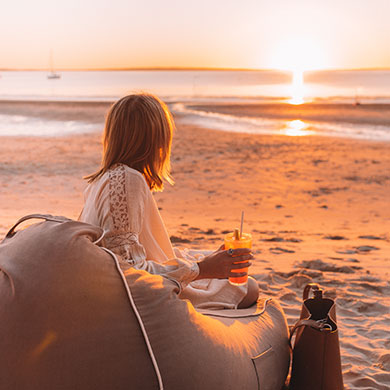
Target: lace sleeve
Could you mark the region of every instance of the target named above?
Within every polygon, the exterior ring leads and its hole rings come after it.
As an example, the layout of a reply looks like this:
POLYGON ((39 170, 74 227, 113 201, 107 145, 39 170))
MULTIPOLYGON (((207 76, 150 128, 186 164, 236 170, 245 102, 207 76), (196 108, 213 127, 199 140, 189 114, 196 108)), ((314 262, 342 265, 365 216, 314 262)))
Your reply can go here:
POLYGON ((112 218, 113 228, 111 232, 106 236, 106 244, 108 248, 120 256, 131 264, 144 261, 146 257, 145 249, 139 242, 138 238, 141 231, 144 213, 145 199, 145 183, 142 182, 142 178, 135 175, 131 175, 131 181, 126 176, 126 169, 123 165, 118 164, 109 171, 109 186, 110 208, 110 214, 112 218))
POLYGON ((109 181, 110 213, 112 217, 113 229, 105 238, 105 243, 108 248, 118 255, 124 260, 138 269, 143 269, 153 274, 159 274, 176 281, 182 288, 195 279, 199 273, 199 267, 197 263, 183 258, 174 258, 162 263, 151 260, 146 260, 146 253, 144 248, 139 241, 139 235, 143 226, 144 214, 148 188, 146 183, 142 176, 127 172, 125 166, 119 164, 109 171, 109 181))
POLYGON ((176 281, 180 287, 180 291, 195 279, 199 274, 199 267, 197 263, 192 261, 189 261, 183 258, 173 258, 162 264, 149 260, 136 265, 136 269, 143 269, 149 272, 149 273, 161 275, 169 279, 176 281))

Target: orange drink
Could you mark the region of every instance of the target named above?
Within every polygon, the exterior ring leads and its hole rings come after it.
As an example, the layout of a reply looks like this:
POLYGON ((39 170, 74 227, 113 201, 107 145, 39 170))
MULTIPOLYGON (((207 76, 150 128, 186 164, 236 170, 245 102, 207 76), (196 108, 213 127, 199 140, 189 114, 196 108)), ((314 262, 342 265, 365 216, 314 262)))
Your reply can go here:
MULTIPOLYGON (((248 233, 244 233, 240 236, 238 232, 231 232, 233 233, 228 233, 225 237, 224 241, 225 249, 250 248, 252 247, 252 236, 248 233)), ((233 285, 243 285, 247 283, 248 274, 245 276, 233 277, 229 277, 229 282, 233 285)), ((248 266, 247 268, 237 269, 232 270, 233 273, 237 273, 248 272, 248 266)), ((239 263, 241 262, 236 262, 239 263)))

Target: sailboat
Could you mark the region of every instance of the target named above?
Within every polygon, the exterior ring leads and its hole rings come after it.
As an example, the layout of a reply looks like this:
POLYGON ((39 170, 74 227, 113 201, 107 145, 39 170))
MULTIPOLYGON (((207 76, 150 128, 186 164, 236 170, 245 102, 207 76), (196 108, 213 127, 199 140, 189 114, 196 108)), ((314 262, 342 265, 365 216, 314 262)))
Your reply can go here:
POLYGON ((57 74, 54 70, 53 61, 52 49, 50 52, 50 71, 48 75, 47 76, 48 79, 60 79, 61 77, 61 76, 58 72, 57 74))

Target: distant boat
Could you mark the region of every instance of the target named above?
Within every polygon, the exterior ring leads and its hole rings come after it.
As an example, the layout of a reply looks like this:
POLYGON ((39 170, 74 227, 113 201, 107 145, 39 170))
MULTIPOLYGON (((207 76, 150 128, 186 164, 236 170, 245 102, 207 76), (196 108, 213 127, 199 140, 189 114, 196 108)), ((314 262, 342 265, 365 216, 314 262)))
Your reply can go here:
POLYGON ((52 49, 50 52, 50 71, 48 75, 47 76, 48 79, 59 79, 61 78, 61 74, 57 73, 54 71, 53 60, 52 49))
POLYGON ((358 91, 359 93, 360 88, 356 88, 355 93, 354 105, 357 106, 361 105, 361 102, 359 98, 358 91))
POLYGON ((49 79, 60 79, 61 77, 62 76, 58 73, 56 73, 52 72, 48 74, 47 77, 49 79))

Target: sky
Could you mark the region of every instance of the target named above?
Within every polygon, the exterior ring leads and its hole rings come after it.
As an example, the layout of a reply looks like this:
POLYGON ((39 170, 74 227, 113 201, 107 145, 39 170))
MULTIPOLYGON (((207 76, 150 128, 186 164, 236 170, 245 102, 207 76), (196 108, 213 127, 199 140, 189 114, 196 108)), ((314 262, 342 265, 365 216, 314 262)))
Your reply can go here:
POLYGON ((315 69, 390 68, 390 0, 166 0, 0 0, 0 69, 45 69, 49 67, 51 50, 55 69, 83 69, 161 67, 192 67, 309 70, 315 69))

